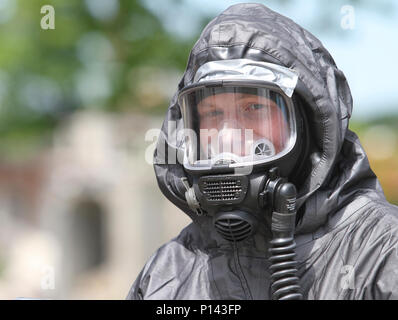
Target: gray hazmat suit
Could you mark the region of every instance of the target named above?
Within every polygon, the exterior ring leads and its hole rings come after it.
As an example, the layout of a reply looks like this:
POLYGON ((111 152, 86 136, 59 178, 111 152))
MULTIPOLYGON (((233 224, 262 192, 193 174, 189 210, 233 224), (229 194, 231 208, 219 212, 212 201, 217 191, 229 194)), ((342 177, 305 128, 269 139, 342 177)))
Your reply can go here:
MULTIPOLYGON (((167 122, 174 121, 181 124, 181 114, 176 99, 178 92, 185 86, 191 84, 197 69, 208 61, 244 58, 275 63, 295 70, 300 77, 295 91, 304 102, 310 130, 311 146, 307 164, 307 174, 298 189, 299 218, 295 236, 299 278, 304 299, 398 299, 398 208, 387 202, 377 178, 371 169, 366 155, 357 136, 347 128, 352 111, 352 98, 344 74, 337 68, 333 59, 318 39, 291 20, 259 4, 240 4, 229 7, 207 25, 191 51, 185 73, 169 106, 158 145, 167 144, 167 122)), ((270 299, 270 279, 268 255, 268 238, 253 236, 235 245, 221 238, 215 230, 209 217, 196 215, 188 206, 184 197, 185 188, 180 179, 187 174, 181 164, 164 164, 163 159, 168 148, 158 147, 154 156, 154 168, 159 186, 164 195, 191 218, 192 222, 175 238, 158 249, 148 261, 132 286, 126 299, 270 299)))

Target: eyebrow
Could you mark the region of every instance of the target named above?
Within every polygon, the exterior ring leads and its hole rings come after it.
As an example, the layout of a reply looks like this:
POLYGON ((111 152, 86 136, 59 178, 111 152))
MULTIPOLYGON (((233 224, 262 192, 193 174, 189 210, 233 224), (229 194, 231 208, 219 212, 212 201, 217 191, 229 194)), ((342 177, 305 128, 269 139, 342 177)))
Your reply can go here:
MULTIPOLYGON (((235 100, 237 101, 247 99, 255 99, 260 102, 261 102, 262 97, 263 98, 270 102, 270 104, 275 104, 275 102, 271 99, 267 97, 258 96, 253 94, 244 93, 236 92, 235 95, 236 95, 235 100)), ((213 103, 209 102, 205 102, 205 99, 204 99, 198 103, 197 106, 198 110, 205 109, 210 109, 217 108, 217 105, 213 103)))
POLYGON ((206 103, 202 104, 201 103, 197 104, 197 106, 198 110, 205 109, 214 108, 217 107, 213 105, 215 104, 206 103))

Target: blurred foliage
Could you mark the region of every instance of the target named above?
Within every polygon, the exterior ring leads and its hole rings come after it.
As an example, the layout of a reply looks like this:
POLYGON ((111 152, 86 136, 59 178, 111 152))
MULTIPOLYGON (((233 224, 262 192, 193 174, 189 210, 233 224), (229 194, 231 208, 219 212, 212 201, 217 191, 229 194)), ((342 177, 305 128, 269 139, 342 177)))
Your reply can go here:
POLYGON ((397 129, 398 117, 395 113, 391 115, 387 115, 367 121, 350 121, 350 129, 355 132, 358 136, 364 149, 367 154, 371 168, 378 178, 382 186, 387 199, 389 201, 394 204, 398 205, 398 133, 397 129))
MULTIPOLYGON (((6 7, 1 9, 10 11, 8 20, 0 22, 0 41, 2 45, 0 52, 0 147, 3 155, 11 150, 8 147, 20 144, 30 145, 55 126, 73 111, 85 108, 98 108, 114 111, 139 108, 136 103, 142 70, 181 70, 185 67, 186 61, 192 41, 178 39, 164 30, 160 21, 137 0, 110 1, 52 0, 5 1, 6 7), (55 30, 42 30, 39 23, 45 14, 40 13, 41 6, 51 4, 55 10, 55 30), (101 5, 106 8, 101 12, 101 5), (112 9, 114 14, 108 14, 112 9)), ((164 111, 164 100, 156 100, 158 105, 152 106, 149 111, 156 112, 161 103, 164 111)))

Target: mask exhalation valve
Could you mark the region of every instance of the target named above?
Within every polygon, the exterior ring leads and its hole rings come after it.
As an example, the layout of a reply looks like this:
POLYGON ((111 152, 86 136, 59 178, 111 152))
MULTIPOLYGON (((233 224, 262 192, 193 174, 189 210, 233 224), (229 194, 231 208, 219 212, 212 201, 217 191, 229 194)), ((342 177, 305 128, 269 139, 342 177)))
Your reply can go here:
POLYGON ((252 218, 247 213, 240 211, 235 211, 231 212, 221 212, 214 217, 214 226, 217 232, 225 239, 232 242, 238 242, 244 240, 253 234, 255 224, 252 218))
POLYGON ((272 142, 267 139, 264 138, 257 141, 256 142, 253 149, 253 153, 258 156, 265 156, 270 157, 275 155, 275 147, 272 142))

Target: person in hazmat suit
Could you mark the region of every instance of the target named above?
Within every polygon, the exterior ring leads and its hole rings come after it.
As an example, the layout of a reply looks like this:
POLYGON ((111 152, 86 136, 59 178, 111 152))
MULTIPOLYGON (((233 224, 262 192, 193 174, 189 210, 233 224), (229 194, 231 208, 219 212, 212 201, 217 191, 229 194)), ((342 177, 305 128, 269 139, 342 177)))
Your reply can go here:
POLYGON ((158 249, 148 261, 129 291, 127 299, 276 299, 398 299, 398 208, 386 201, 381 185, 371 169, 366 155, 356 134, 348 129, 353 102, 344 73, 338 69, 332 57, 317 38, 291 20, 259 4, 238 4, 228 8, 207 25, 191 51, 185 72, 168 109, 154 155, 154 167, 159 187, 165 196, 192 219, 191 223, 175 238, 158 249))

